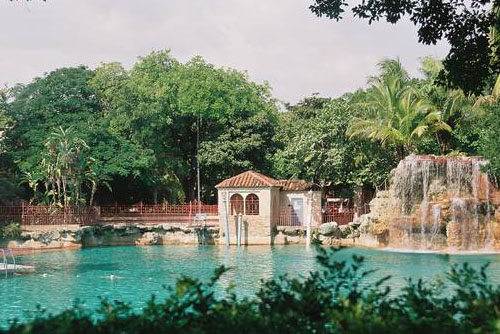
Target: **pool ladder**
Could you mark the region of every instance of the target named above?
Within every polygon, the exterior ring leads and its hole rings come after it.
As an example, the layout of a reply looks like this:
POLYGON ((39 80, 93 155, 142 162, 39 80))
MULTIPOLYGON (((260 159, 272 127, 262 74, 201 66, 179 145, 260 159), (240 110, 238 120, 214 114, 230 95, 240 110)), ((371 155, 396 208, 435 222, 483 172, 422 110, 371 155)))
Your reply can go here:
POLYGON ((0 248, 0 252, 2 256, 3 261, 4 262, 0 264, 0 268, 2 268, 4 269, 6 274, 7 274, 9 267, 8 258, 10 254, 10 256, 12 260, 13 268, 14 272, 16 269, 16 263, 15 258, 11 249, 6 249, 0 248))

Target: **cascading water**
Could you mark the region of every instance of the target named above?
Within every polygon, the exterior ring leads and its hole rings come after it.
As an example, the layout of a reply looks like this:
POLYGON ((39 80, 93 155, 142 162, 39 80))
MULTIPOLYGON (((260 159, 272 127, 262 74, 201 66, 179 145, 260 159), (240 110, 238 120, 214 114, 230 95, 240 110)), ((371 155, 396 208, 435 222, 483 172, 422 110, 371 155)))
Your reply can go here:
POLYGON ((488 221, 486 230, 485 247, 487 249, 493 249, 494 245, 494 236, 492 227, 491 210, 493 206, 490 200, 491 196, 490 189, 490 184, 489 177, 486 173, 485 177, 486 181, 485 193, 487 200, 486 213, 485 220, 487 223, 488 221))
POLYGON ((441 205, 439 204, 434 204, 432 207, 432 224, 430 232, 430 238, 428 243, 425 244, 426 248, 432 247, 438 240, 437 239, 439 235, 441 227, 441 205))
POLYGON ((457 249, 466 250, 477 249, 477 231, 478 231, 476 219, 477 213, 477 207, 475 203, 462 198, 453 198, 451 201, 451 224, 456 224, 456 232, 454 236, 449 238, 450 240, 454 240, 455 242, 448 245, 452 248, 457 249))
POLYGON ((480 157, 472 157, 466 158, 456 157, 418 156, 412 154, 400 162, 393 175, 390 189, 400 211, 389 223, 389 246, 419 249, 437 249, 450 248, 460 250, 474 250, 492 247, 495 239, 492 230, 491 213, 495 209, 490 200, 492 188, 487 174, 481 170, 488 162, 480 157))

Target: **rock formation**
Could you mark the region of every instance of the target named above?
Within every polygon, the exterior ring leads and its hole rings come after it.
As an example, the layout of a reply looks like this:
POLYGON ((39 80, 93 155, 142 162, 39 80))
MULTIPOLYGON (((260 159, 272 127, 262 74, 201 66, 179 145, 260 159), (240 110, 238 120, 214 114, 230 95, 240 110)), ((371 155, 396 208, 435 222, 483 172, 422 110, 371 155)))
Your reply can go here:
POLYGON ((493 185, 488 175, 484 170, 488 162, 481 157, 445 157, 428 155, 424 156, 411 155, 404 159, 392 173, 391 185, 389 190, 379 192, 374 200, 370 203, 371 213, 357 219, 365 228, 360 230, 364 236, 373 236, 381 246, 426 250, 450 250, 471 251, 500 249, 500 216, 498 210, 500 203, 500 193, 493 185))

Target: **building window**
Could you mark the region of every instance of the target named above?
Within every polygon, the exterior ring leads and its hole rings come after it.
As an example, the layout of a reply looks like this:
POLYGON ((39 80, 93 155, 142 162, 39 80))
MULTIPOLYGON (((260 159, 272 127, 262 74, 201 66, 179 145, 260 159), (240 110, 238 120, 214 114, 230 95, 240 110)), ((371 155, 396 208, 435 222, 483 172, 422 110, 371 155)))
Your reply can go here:
POLYGON ((259 215, 259 199, 257 195, 253 194, 249 194, 246 198, 245 203, 245 214, 248 215, 259 215))
POLYGON ((243 197, 239 194, 233 194, 230 198, 230 214, 232 215, 236 215, 240 213, 244 214, 243 213, 243 197))

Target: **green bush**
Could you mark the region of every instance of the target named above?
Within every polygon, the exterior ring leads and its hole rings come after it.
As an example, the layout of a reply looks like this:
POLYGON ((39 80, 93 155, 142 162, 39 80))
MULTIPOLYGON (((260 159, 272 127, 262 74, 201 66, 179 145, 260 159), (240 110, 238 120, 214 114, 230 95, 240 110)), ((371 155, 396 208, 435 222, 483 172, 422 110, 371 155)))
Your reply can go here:
POLYGON ((126 304, 119 302, 103 302, 102 307, 93 314, 78 306, 56 315, 49 315, 42 313, 29 323, 13 323, 10 329, 1 333, 181 333, 256 333, 260 334, 319 333, 440 333, 500 333, 500 288, 490 284, 485 273, 486 267, 476 270, 467 265, 451 267, 444 282, 427 283, 409 279, 405 288, 395 296, 391 294, 389 276, 370 285, 365 279, 374 272, 363 268, 363 258, 354 256, 352 263, 335 261, 334 251, 320 250, 318 260, 324 269, 299 279, 283 276, 276 280, 264 281, 253 299, 238 299, 231 290, 219 297, 214 292, 214 285, 227 268, 222 267, 217 270, 212 280, 207 283, 186 277, 180 279, 168 298, 159 302, 153 297, 141 312, 135 312, 126 304))
POLYGON ((17 223, 9 223, 9 224, 2 226, 0 226, 0 239, 6 239, 4 240, 14 239, 18 239, 21 235, 22 230, 19 224, 17 223))

